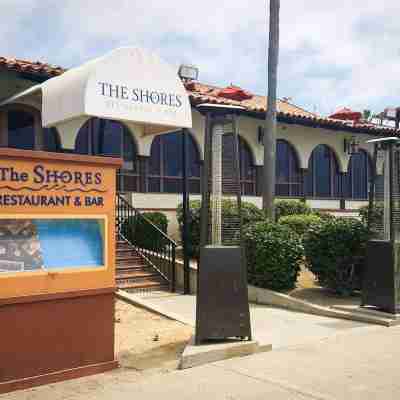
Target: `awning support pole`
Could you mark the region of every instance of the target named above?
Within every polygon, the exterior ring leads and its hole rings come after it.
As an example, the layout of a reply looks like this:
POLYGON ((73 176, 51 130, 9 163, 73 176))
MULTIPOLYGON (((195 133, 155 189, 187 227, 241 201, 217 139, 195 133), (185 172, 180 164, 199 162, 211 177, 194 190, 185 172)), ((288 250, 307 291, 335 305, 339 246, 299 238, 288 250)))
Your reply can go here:
POLYGON ((187 129, 182 129, 182 152, 183 174, 183 222, 183 247, 184 269, 184 294, 190 294, 190 258, 188 253, 189 247, 189 222, 190 215, 189 202, 188 161, 188 146, 187 129))

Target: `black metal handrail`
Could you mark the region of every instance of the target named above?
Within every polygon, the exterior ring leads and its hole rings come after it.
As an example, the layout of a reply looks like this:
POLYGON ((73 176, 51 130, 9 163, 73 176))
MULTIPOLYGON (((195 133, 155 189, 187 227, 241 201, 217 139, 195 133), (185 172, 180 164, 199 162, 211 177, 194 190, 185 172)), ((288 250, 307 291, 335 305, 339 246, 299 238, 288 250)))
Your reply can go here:
POLYGON ((130 204, 119 194, 117 194, 116 217, 116 226, 117 232, 122 238, 130 243, 169 283, 170 289, 173 293, 176 288, 176 253, 177 243, 130 204))

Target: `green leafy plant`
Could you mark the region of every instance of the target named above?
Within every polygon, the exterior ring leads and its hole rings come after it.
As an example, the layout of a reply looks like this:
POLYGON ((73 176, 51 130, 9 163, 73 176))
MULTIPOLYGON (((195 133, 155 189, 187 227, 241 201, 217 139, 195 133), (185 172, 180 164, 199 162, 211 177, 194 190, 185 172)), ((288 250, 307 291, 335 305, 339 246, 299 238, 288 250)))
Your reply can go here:
MULTIPOLYGON (((201 203, 198 199, 190 202, 189 207, 189 256, 196 258, 199 256, 200 235, 200 225, 201 203)), ((263 220, 265 216, 264 212, 252 203, 242 202, 241 212, 242 214, 242 222, 244 226, 257 221, 263 220)), ((222 202, 222 214, 224 218, 238 214, 236 201, 228 199, 224 199, 222 202)), ((177 219, 179 224, 181 235, 183 230, 183 207, 181 202, 177 208, 177 219)))
POLYGON ((163 249, 166 244, 166 240, 165 236, 147 222, 149 221, 167 235, 168 225, 168 219, 163 213, 157 212, 146 212, 148 213, 143 213, 139 216, 131 217, 127 223, 123 230, 127 236, 127 239, 140 248, 156 251, 163 249))
POLYGON ((330 213, 326 211, 319 211, 321 210, 315 211, 315 209, 312 213, 312 214, 317 216, 321 218, 321 219, 325 221, 328 220, 335 220, 336 218, 335 216, 330 213))
POLYGON ((248 267, 248 279, 250 283, 256 286, 273 290, 282 291, 291 289, 295 286, 300 269, 300 266, 304 256, 304 251, 300 236, 287 226, 267 221, 253 223, 247 227, 244 232, 244 237, 248 267))
POLYGON ((279 224, 285 225, 298 234, 303 237, 303 235, 311 229, 311 227, 317 224, 321 223, 322 220, 320 216, 313 214, 307 214, 303 215, 290 215, 279 218, 279 224))
MULTIPOLYGON (((188 231, 189 235, 188 246, 188 252, 190 257, 195 258, 199 257, 200 233, 200 224, 201 204, 201 200, 193 200, 189 202, 189 227, 188 231)), ((183 206, 181 202, 177 208, 177 219, 179 226, 181 234, 182 236, 183 230, 183 206)))
POLYGON ((291 215, 303 215, 312 213, 312 209, 304 202, 297 200, 277 200, 275 203, 275 208, 276 220, 278 222, 281 217, 291 215))
POLYGON ((369 214, 369 206, 364 206, 359 209, 359 215, 363 223, 370 226, 376 224, 382 223, 384 210, 383 209, 383 204, 380 203, 376 204, 372 207, 370 215, 369 214))
POLYGON ((349 295, 356 289, 360 287, 361 277, 363 267, 365 260, 365 250, 369 235, 367 228, 362 222, 352 218, 336 218, 331 220, 326 220, 319 224, 313 225, 304 236, 303 241, 305 251, 307 267, 314 273, 321 285, 329 288, 342 295, 349 295))

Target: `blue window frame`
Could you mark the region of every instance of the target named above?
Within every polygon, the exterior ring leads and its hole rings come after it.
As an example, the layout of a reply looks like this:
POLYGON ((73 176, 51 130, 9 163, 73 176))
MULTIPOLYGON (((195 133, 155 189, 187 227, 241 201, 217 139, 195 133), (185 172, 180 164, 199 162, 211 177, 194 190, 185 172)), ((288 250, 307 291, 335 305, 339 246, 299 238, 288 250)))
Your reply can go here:
POLYGON ((352 155, 349 161, 348 171, 344 178, 344 193, 346 198, 356 200, 364 200, 368 199, 369 186, 369 182, 371 174, 371 161, 369 156, 367 152, 363 150, 359 150, 356 154, 352 155))
POLYGON ((256 169, 254 163, 253 156, 251 152, 250 148, 246 142, 239 136, 239 155, 240 173, 240 177, 241 191, 242 195, 256 195, 256 169))
POLYGON ((277 196, 299 196, 303 195, 301 172, 298 159, 295 151, 292 145, 285 140, 277 140, 276 153, 276 192, 277 196))
POLYGON ((313 151, 309 160, 308 171, 306 175, 306 190, 308 196, 319 198, 340 198, 340 175, 338 162, 334 153, 327 145, 318 145, 313 151))
MULTIPOLYGON (((151 153, 149 161, 149 191, 153 192, 178 193, 182 192, 182 179, 183 171, 182 148, 182 133, 179 131, 157 136, 154 139, 151 146, 151 153)), ((197 147, 191 135, 188 135, 188 152, 189 186, 190 192, 195 193, 200 193, 200 159, 197 147)))
POLYGON ((7 112, 8 134, 8 147, 27 150, 33 150, 35 146, 35 119, 34 114, 23 110, 11 110, 7 112))
POLYGON ((139 177, 136 146, 128 129, 121 123, 117 121, 96 118, 92 118, 85 123, 78 132, 75 143, 75 151, 79 154, 85 154, 116 157, 123 157, 123 165, 118 173, 117 190, 122 191, 138 191, 139 187, 139 177))
POLYGON ((50 152, 61 152, 61 144, 58 132, 57 132, 56 128, 52 127, 54 128, 44 128, 43 130, 44 150, 50 152))

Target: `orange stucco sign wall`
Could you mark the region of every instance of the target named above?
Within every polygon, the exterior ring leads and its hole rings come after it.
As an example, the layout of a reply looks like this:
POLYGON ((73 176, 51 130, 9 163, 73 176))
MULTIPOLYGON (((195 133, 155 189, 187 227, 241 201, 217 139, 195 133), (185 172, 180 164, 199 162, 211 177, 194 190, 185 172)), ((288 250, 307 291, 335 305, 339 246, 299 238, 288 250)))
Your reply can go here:
POLYGON ((106 158, 5 149, 0 150, 0 304, 8 299, 17 297, 114 287, 115 215, 115 182, 116 170, 120 165, 120 159, 106 158))

